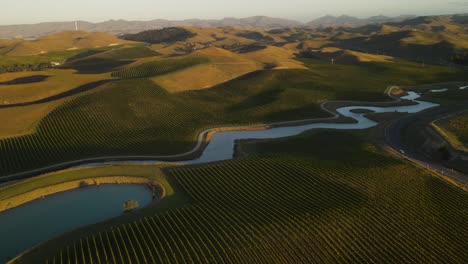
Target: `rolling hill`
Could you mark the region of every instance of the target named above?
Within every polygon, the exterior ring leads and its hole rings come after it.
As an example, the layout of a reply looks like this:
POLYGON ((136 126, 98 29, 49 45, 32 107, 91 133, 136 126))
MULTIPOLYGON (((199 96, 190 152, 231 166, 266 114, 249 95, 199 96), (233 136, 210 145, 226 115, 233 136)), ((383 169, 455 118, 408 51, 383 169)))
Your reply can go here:
POLYGON ((374 16, 367 18, 359 18, 351 16, 344 15, 340 16, 333 16, 327 15, 322 17, 321 17, 311 21, 305 24, 306 27, 316 28, 319 27, 356 27, 371 24, 378 24, 392 22, 398 22, 403 21, 407 19, 413 18, 415 16, 407 15, 395 17, 390 17, 379 15, 381 16, 374 16))
MULTIPOLYGON (((170 27, 188 26, 201 27, 219 27, 232 26, 243 27, 266 28, 278 28, 302 26, 301 22, 285 19, 262 16, 255 16, 244 18, 226 18, 218 20, 188 19, 187 20, 173 21, 161 19, 157 19, 149 21, 137 21, 111 20, 98 23, 94 23, 83 21, 78 21, 79 29, 84 31, 93 32, 105 32, 117 35, 127 33, 137 33, 142 31, 170 27)), ((28 38, 35 38, 51 34, 75 29, 75 22, 50 22, 46 23, 23 25, 14 25, 0 26, 0 38, 13 38, 17 37, 28 38)))
POLYGON ((79 32, 70 31, 49 35, 32 41, 24 40, 11 43, 9 48, 5 47, 3 54, 9 56, 23 56, 43 54, 49 53, 55 51, 77 50, 79 49, 115 46, 129 43, 128 41, 122 40, 112 35, 105 33, 99 33, 79 32))

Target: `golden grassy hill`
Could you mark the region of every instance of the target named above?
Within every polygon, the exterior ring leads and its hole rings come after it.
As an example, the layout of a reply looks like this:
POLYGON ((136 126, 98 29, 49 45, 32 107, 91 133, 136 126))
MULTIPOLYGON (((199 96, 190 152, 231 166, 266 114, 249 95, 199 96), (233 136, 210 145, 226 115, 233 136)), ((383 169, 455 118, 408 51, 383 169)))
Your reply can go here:
MULTIPOLYGON (((0 105, 11 104, 35 101, 71 90, 90 83, 111 78, 109 73, 103 74, 78 74, 73 70, 62 70, 55 69, 45 71, 8 73, 0 74, 0 105), (49 76, 46 80, 38 82, 9 85, 5 85, 4 83, 20 78, 30 77, 33 76, 49 76)), ((45 116, 62 103, 65 99, 50 102, 27 106, 0 109, 0 122, 3 126, 0 130, 0 138, 15 137, 34 133, 38 124, 45 116)))
POLYGON ((17 43, 21 42, 21 40, 13 39, 0 39, 0 55, 7 53, 13 49, 17 43))
POLYGON ((302 49, 306 50, 309 49, 319 49, 326 45, 331 44, 332 42, 332 41, 324 39, 319 39, 315 40, 307 40, 302 42, 302 49))
POLYGON ((245 45, 250 44, 256 42, 253 40, 237 36, 235 36, 243 30, 233 27, 225 27, 207 28, 187 27, 184 28, 196 34, 196 36, 186 40, 186 42, 193 43, 198 43, 209 44, 219 47, 237 45, 245 45))
POLYGON ((333 47, 328 47, 320 49, 320 51, 315 53, 317 57, 328 60, 334 59, 335 62, 348 63, 371 62, 391 62, 395 58, 388 56, 382 55, 370 54, 359 52, 333 47))
POLYGON ((290 68, 301 69, 305 68, 302 63, 298 61, 293 59, 296 55, 294 50, 278 47, 272 46, 268 46, 264 49, 260 50, 243 54, 242 55, 243 57, 248 59, 254 61, 266 64, 275 64, 277 68, 290 68))
POLYGON ((233 79, 253 71, 263 68, 263 64, 243 57, 244 56, 216 47, 201 49, 183 57, 198 57, 207 58, 209 62, 191 67, 186 69, 152 78, 155 83, 167 90, 171 92, 177 92, 191 90, 205 89, 233 79))
POLYGON ((410 37, 405 38, 400 41, 403 45, 411 44, 428 45, 432 45, 437 44, 443 42, 447 42, 453 45, 457 48, 462 49, 468 49, 468 34, 464 33, 460 28, 460 31, 454 31, 458 33, 453 33, 445 31, 443 32, 423 31, 419 31, 411 32, 410 37))
POLYGON ((39 54, 44 54, 53 51, 61 51, 78 49, 102 47, 118 45, 129 43, 131 42, 119 39, 111 34, 103 33, 75 32, 64 32, 51 35, 35 40, 30 41, 28 40, 23 40, 13 45, 15 46, 5 55, 12 56, 23 56, 39 54))
POLYGON ((62 103, 61 101, 54 101, 52 102, 35 105, 11 108, 0 109, 0 122, 2 125, 0 131, 0 139, 3 138, 19 137, 25 135, 33 134, 42 119, 62 103))
POLYGON ((21 72, 0 74, 0 104, 11 104, 35 101, 67 91, 89 83, 111 78, 109 73, 99 74, 76 74, 76 71, 72 70, 66 70, 52 69, 52 70, 32 72, 21 72), (1 83, 10 81, 19 78, 34 76, 39 76, 37 75, 49 76, 49 79, 39 82, 10 85, 2 85, 1 83))

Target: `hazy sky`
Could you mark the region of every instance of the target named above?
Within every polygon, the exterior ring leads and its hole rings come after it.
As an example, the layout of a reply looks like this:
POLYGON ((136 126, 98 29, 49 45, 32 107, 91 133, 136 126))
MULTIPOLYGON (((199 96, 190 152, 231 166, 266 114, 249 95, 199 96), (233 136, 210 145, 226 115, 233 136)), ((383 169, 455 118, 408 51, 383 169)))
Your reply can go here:
POLYGON ((458 13, 468 13, 468 0, 232 0, 228 1, 220 0, 169 0, 165 1, 157 0, 73 0, 5 0, 1 2, 0 17, 0 24, 35 23, 49 21, 61 21, 84 20, 95 22, 111 19, 142 20, 149 20, 159 18, 168 19, 209 18, 217 19, 225 17, 244 17, 258 15, 263 15, 295 19, 305 21, 328 14, 335 15, 347 14, 362 17, 382 14, 387 15, 413 14, 420 15, 458 13))

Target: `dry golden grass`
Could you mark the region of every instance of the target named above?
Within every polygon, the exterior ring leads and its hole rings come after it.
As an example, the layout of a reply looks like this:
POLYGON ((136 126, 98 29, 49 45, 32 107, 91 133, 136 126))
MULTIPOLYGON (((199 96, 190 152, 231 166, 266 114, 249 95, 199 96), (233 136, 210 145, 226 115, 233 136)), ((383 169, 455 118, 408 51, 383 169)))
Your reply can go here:
POLYGON ((444 34, 439 33, 427 32, 412 32, 410 37, 402 39, 401 42, 404 44, 412 44, 427 45, 431 45, 436 44, 444 40, 444 34))
POLYGON ((2 55, 9 52, 13 47, 14 49, 15 44, 16 44, 22 40, 12 39, 0 39, 0 55, 2 55))
POLYGON ((210 60, 209 64, 198 65, 184 70, 152 78, 154 82, 165 89, 170 92, 177 92, 191 90, 197 90, 209 88, 251 72, 261 69, 268 63, 273 63, 277 65, 277 68, 290 68, 299 69, 304 68, 301 62, 294 60, 295 49, 289 49, 277 47, 268 47, 263 50, 242 54, 234 53, 224 49, 213 47, 198 50, 187 56, 190 57, 204 57, 210 60))
POLYGON ((131 43, 131 42, 119 39, 111 34, 103 33, 75 32, 63 32, 61 33, 54 34, 32 41, 24 40, 16 44, 6 55, 11 56, 23 56, 41 54, 47 53, 53 51, 73 50, 75 49, 92 48, 101 47, 131 43))
POLYGON ((323 53, 332 53, 340 51, 343 51, 343 49, 335 47, 327 47, 320 50, 323 53))
POLYGON ((211 63, 199 65, 186 69, 172 73, 152 78, 154 82, 165 89, 170 92, 177 92, 189 90, 193 90, 206 89, 256 70, 260 69, 264 66, 260 63, 244 58, 240 55, 229 51, 214 47, 212 47, 205 49, 196 51, 186 57, 203 57, 209 59, 211 63))
POLYGON ((394 58, 389 56, 372 54, 363 53, 354 51, 346 50, 334 47, 327 47, 320 50, 321 54, 325 57, 329 59, 335 59, 336 61, 351 62, 355 61, 362 62, 391 62, 394 58))
POLYGON ((277 69, 278 68, 302 69, 306 68, 302 63, 298 61, 293 59, 295 56, 293 50, 289 50, 281 47, 268 46, 266 49, 260 50, 253 52, 242 54, 243 57, 248 59, 254 61, 266 64, 269 63, 273 63, 277 65, 277 69))
POLYGON ((244 45, 249 44, 255 41, 251 40, 237 36, 235 35, 245 30, 239 28, 233 27, 216 28, 216 27, 207 28, 189 27, 183 27, 186 29, 197 34, 197 36, 191 38, 186 40, 186 42, 191 43, 210 43, 215 46, 230 45, 235 44, 244 45))
POLYGON ((10 104, 34 101, 49 97, 78 87, 85 84, 97 81, 111 78, 109 73, 101 74, 75 74, 75 70, 64 70, 53 69, 53 70, 33 72, 4 73, 0 75, 0 82, 12 80, 17 78, 38 75, 45 75, 50 76, 46 81, 26 84, 8 85, 0 85, 0 104, 10 104))
POLYGON ((185 49, 185 47, 183 43, 176 43, 174 44, 167 45, 165 44, 159 44, 151 45, 151 48, 164 56, 168 56, 181 55, 185 54, 186 52, 179 51, 185 49))
POLYGON ((368 54, 359 52, 351 51, 345 51, 349 54, 356 57, 361 62, 391 62, 394 58, 390 56, 380 55, 372 54, 368 54))
POLYGON ((294 52, 299 52, 298 45, 300 45, 300 42, 295 42, 293 43, 288 43, 282 46, 282 48, 283 48, 289 51, 294 52))
POLYGON ((468 49, 468 35, 466 31, 460 26, 451 24, 447 21, 443 20, 443 17, 434 22, 426 25, 425 31, 420 31, 412 32, 410 37, 402 39, 401 43, 405 45, 410 44, 428 45, 432 45, 437 44, 444 41, 448 42, 452 44, 457 48, 462 49, 468 49), (430 29, 434 26, 443 26, 444 30, 439 32, 435 32, 430 29))
POLYGON ((26 135, 34 133, 39 122, 53 110, 62 103, 59 101, 56 101, 48 103, 35 105, 22 107, 0 109, 0 121, 1 125, 0 134, 0 138, 4 138, 15 137, 26 135))
POLYGON ((209 88, 221 83, 231 80, 240 76, 259 69, 261 68, 255 63, 250 63, 240 65, 228 64, 220 64, 200 65, 184 70, 152 79, 156 83, 170 92, 177 92, 189 90, 196 90, 209 88))
POLYGON ((303 42, 304 49, 319 49, 328 44, 332 43, 333 42, 328 40, 322 39, 324 40, 319 39, 321 40, 307 40, 303 42))

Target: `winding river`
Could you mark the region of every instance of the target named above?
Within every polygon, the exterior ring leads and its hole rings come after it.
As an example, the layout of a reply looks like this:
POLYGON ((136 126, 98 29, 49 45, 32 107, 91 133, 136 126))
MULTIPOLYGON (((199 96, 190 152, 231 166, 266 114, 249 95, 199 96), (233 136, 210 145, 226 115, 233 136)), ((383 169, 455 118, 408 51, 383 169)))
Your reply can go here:
MULTIPOLYGON (((124 201, 130 199, 138 200, 141 206, 147 206, 151 201, 151 193, 142 185, 104 185, 97 187, 89 187, 52 195, 40 200, 34 201, 0 214, 0 262, 8 259, 33 246, 77 228, 99 222, 122 214, 121 206, 124 201)), ((335 111, 342 116, 354 119, 355 123, 315 123, 303 125, 277 127, 263 130, 249 131, 239 131, 221 132, 214 135, 198 159, 176 163, 181 164, 197 164, 232 159, 234 152, 234 145, 236 140, 245 139, 269 139, 294 136, 311 129, 338 129, 342 130, 363 129, 374 127, 377 123, 365 117, 366 113, 357 113, 352 111, 358 109, 378 113, 398 112, 403 113, 416 113, 439 105, 416 100, 420 97, 417 93, 409 92, 407 96, 400 98, 404 100, 414 101, 413 105, 386 107, 362 106, 352 106, 339 108, 335 111)), ((124 161, 89 163, 77 167, 100 166, 110 164, 135 163, 154 163, 159 161, 124 161)))

